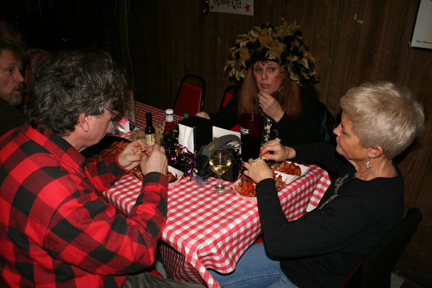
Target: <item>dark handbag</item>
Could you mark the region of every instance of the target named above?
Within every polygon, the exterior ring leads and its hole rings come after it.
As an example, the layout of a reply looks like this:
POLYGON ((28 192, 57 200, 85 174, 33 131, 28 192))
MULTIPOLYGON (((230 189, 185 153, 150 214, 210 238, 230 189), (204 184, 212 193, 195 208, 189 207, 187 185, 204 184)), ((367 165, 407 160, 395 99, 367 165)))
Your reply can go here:
POLYGON ((231 153, 231 166, 229 170, 221 176, 222 179, 228 181, 233 182, 237 180, 240 171, 242 166, 241 158, 236 148, 232 146, 227 144, 233 141, 237 141, 241 144, 239 137, 232 135, 225 135, 214 140, 207 145, 201 147, 197 154, 195 158, 196 163, 196 167, 198 174, 201 178, 206 179, 209 177, 218 177, 210 168, 208 164, 210 158, 213 153, 219 149, 225 149, 231 153))

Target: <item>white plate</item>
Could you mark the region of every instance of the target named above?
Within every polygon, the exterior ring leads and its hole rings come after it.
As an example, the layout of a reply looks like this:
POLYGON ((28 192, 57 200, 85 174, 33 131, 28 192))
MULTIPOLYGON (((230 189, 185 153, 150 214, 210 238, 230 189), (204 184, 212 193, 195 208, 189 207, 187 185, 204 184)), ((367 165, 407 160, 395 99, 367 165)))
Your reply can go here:
POLYGON ((170 172, 177 177, 177 180, 175 182, 169 183, 168 188, 171 188, 179 184, 183 177, 184 174, 185 173, 171 166, 169 166, 168 169, 169 173, 170 172))

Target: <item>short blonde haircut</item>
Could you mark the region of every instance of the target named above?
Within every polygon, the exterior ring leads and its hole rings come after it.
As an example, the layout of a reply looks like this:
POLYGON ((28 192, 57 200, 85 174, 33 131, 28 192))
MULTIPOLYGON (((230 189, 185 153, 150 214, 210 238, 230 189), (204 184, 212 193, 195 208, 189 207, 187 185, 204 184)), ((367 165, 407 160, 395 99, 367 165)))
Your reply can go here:
POLYGON ((353 131, 359 138, 363 146, 367 148, 381 146, 384 154, 388 159, 392 159, 398 155, 407 148, 422 131, 424 122, 424 114, 423 107, 416 101, 412 97, 408 89, 400 87, 390 82, 381 82, 374 84, 366 82, 359 86, 351 89, 341 98, 340 104, 343 111, 353 123, 353 131))

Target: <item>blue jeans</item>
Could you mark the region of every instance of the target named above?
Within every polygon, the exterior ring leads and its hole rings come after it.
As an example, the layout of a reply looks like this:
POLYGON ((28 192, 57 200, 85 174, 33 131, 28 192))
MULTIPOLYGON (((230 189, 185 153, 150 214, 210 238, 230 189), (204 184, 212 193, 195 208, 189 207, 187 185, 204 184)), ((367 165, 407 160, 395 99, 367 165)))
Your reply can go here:
POLYGON ((241 258, 237 264, 236 270, 229 274, 221 274, 212 270, 208 270, 223 288, 229 287, 242 288, 258 287, 285 288, 299 288, 287 278, 280 267, 280 262, 272 260, 267 256, 263 243, 259 243, 251 246, 241 258))

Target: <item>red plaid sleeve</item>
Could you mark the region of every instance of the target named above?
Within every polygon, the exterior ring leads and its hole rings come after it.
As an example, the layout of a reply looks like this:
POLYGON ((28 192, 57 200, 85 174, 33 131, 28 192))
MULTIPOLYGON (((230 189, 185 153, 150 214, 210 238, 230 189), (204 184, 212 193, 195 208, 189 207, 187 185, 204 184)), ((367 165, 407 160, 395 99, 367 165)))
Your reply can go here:
POLYGON ((56 287, 60 286, 85 287, 120 287, 124 282, 128 274, 152 265, 157 244, 166 221, 168 178, 158 173, 148 174, 142 188, 142 194, 139 198, 134 209, 127 217, 119 213, 99 192, 108 187, 125 171, 117 165, 116 156, 98 164, 83 164, 85 158, 63 140, 55 136, 44 138, 31 129, 26 133, 35 139, 31 140, 21 135, 19 130, 0 139, 0 200, 2 207, 0 211, 0 274, 10 286, 45 286, 56 287))

